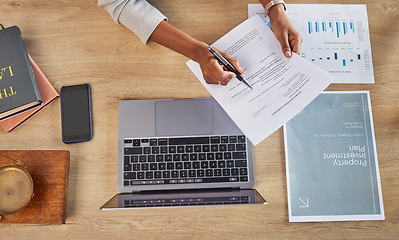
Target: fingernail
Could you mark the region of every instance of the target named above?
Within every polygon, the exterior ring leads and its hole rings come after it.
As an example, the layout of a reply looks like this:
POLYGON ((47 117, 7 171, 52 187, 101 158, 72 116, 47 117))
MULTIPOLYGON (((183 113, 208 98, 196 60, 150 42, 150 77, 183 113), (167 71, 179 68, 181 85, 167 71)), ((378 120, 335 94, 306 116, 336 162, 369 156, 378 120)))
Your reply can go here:
POLYGON ((285 51, 284 55, 287 57, 291 57, 291 52, 289 51, 285 51))

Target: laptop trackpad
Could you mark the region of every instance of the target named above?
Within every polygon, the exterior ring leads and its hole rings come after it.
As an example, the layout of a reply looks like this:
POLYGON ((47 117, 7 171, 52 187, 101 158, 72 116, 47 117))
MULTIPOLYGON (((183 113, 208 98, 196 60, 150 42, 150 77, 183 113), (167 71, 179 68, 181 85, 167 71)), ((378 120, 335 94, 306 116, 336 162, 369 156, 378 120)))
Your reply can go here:
POLYGON ((212 101, 209 99, 196 99, 192 100, 179 100, 157 101, 156 104, 156 136, 173 136, 180 135, 178 136, 193 135, 208 135, 214 133, 213 118, 213 112, 212 101))

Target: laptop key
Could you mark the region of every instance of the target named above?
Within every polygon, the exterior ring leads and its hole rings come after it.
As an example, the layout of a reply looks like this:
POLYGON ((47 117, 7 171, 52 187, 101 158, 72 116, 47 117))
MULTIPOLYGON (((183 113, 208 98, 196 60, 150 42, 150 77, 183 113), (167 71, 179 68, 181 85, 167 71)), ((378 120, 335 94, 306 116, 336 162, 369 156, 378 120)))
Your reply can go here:
POLYGON ((200 162, 196 161, 197 162, 192 162, 192 168, 195 169, 199 169, 200 167, 200 162))
POLYGON ((164 146, 163 146, 161 147, 160 148, 160 153, 164 154, 168 153, 168 147, 164 146))
POLYGON ((226 167, 229 168, 233 168, 234 166, 234 161, 233 160, 230 160, 226 161, 226 167))
POLYGON ((146 172, 146 179, 152 179, 153 177, 153 172, 146 172))
POLYGON ((184 162, 184 169, 191 169, 192 167, 192 166, 191 162, 184 162))
POLYGON ((166 163, 158 163, 158 169, 161 170, 166 170, 166 163))
POLYGON ((124 175, 124 179, 136 179, 136 172, 125 172, 124 175))
POLYGON ((163 171, 162 174, 163 174, 163 178, 170 178, 171 174, 171 172, 169 171, 163 171))
POLYGON ((239 143, 237 144, 236 145, 236 150, 239 151, 245 151, 246 149, 246 144, 239 143))
POLYGON ((124 151, 125 155, 141 154, 143 153, 143 149, 140 147, 135 147, 131 148, 124 148, 124 151))
POLYGON ((158 139, 158 145, 163 146, 167 145, 167 138, 162 138, 158 139))
POLYGON ((202 149, 201 145, 195 145, 194 148, 194 152, 201 152, 202 150, 202 149))
POLYGON ((140 155, 139 158, 139 162, 143 163, 141 162, 147 162, 147 156, 145 155, 140 155))
POLYGON ((184 146, 177 146, 177 152, 180 153, 184 153, 185 151, 185 150, 184 146))
POLYGON ((233 159, 246 159, 246 152, 233 152, 233 159))
POLYGON ((150 139, 150 146, 157 146, 157 139, 150 139))
POLYGON ((154 173, 154 177, 155 179, 159 179, 162 178, 162 172, 160 171, 155 171, 154 173))
POLYGON ((148 155, 148 162, 155 162, 156 160, 155 159, 155 155, 148 155))
POLYGON ((218 136, 212 136, 211 139, 211 143, 220 143, 220 137, 218 136))
POLYGON ((161 149, 157 146, 153 147, 151 147, 151 150, 152 154, 159 154, 160 150, 161 149))
POLYGON ((189 161, 189 154, 182 154, 182 155, 181 158, 182 156, 182 161, 189 161))
POLYGON ((144 172, 137 172, 137 179, 144 179, 145 175, 144 177, 144 172))
POLYGON ((151 148, 149 147, 144 147, 144 154, 150 154, 151 152, 151 148))
POLYGON ((194 170, 189 170, 189 177, 196 177, 196 171, 194 170))
POLYGON ((132 171, 132 164, 128 163, 125 163, 124 166, 124 171, 132 171))
POLYGON ((170 170, 174 170, 174 163, 167 163, 167 169, 170 170))
POLYGON ((200 177, 204 177, 205 173, 204 170, 197 170, 197 176, 200 177))
POLYGON ((140 146, 140 139, 133 139, 133 146, 140 146))
POLYGON ((205 169, 209 168, 209 162, 207 161, 201 161, 201 168, 205 169))
POLYGON ((141 166, 141 170, 143 171, 147 171, 149 168, 149 164, 147 163, 142 163, 141 166))
POLYGON ((235 167, 246 167, 247 165, 247 160, 235 160, 235 167))
POLYGON ((248 177, 246 176, 241 176, 240 179, 241 183, 242 182, 248 181, 248 177))
POLYGON ((180 178, 183 178, 187 177, 188 173, 187 170, 180 170, 180 178))
POLYGON ((223 176, 230 176, 231 170, 229 169, 223 169, 223 176))
POLYGON ((133 171, 140 171, 140 164, 133 164, 133 171))
POLYGON ((240 176, 247 175, 248 173, 246 168, 240 168, 239 172, 240 170, 240 176))
POLYGON ((131 163, 138 163, 139 162, 138 155, 135 155, 131 156, 131 163))
POLYGON ((184 138, 170 138, 169 140, 169 144, 172 145, 186 145, 203 144, 209 144, 209 137, 186 137, 184 138))
POLYGON ((156 155, 156 162, 163 162, 164 160, 164 155, 156 155))
POLYGON ((176 146, 170 146, 169 149, 169 153, 176 153, 177 151, 176 146))
POLYGON ((157 170, 158 164, 156 163, 150 163, 150 170, 154 171, 157 170))

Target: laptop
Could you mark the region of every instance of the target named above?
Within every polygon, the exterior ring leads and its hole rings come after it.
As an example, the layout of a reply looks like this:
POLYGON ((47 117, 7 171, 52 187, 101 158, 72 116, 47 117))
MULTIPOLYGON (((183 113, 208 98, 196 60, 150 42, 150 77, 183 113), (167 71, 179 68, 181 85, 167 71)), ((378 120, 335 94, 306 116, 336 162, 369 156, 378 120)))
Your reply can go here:
POLYGON ((252 143, 247 139, 221 107, 213 98, 197 98, 193 99, 124 100, 119 103, 118 110, 118 175, 117 188, 119 192, 100 208, 104 210, 115 209, 212 205, 259 204, 267 204, 264 199, 254 188, 254 172, 253 149, 252 143))

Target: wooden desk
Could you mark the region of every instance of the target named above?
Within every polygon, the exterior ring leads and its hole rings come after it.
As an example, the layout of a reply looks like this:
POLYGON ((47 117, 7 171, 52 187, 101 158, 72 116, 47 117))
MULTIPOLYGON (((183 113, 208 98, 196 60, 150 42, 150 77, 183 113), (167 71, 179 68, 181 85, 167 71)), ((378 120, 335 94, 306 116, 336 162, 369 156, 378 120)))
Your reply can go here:
MULTIPOLYGON (((367 4, 376 84, 333 84, 327 90, 370 90, 386 218, 384 221, 303 223, 289 223, 288 218, 284 152, 282 128, 255 147, 255 163, 256 189, 269 201, 267 206, 223 206, 196 208, 155 209, 127 211, 102 211, 98 208, 116 193, 117 171, 117 103, 123 99, 180 98, 209 97, 210 95, 185 65, 186 58, 153 43, 144 46, 135 35, 121 25, 116 25, 108 14, 98 6, 96 0, 54 1, 17 0, 13 1, 0 1, 0 23, 7 26, 18 25, 21 29, 29 52, 57 90, 63 85, 89 83, 92 88, 94 127, 94 138, 90 142, 67 145, 61 142, 60 103, 59 99, 12 133, 0 132, 0 149, 62 149, 70 151, 70 174, 66 224, 46 226, 34 225, 0 225, 0 239, 81 239, 95 238, 113 239, 117 238, 186 239, 193 238, 210 239, 312 239, 316 237, 325 238, 386 238, 391 239, 399 237, 399 79, 399 2, 395 0, 378 1, 366 0, 354 0, 349 3, 367 4)), ((211 43, 247 18, 247 4, 257 1, 211 1, 205 0, 193 1, 175 0, 171 1, 155 1, 159 9, 168 16, 171 23, 200 40, 211 43)), ((320 0, 317 3, 347 3, 346 1, 320 0)), ((308 0, 288 1, 288 3, 316 3, 308 0)))

